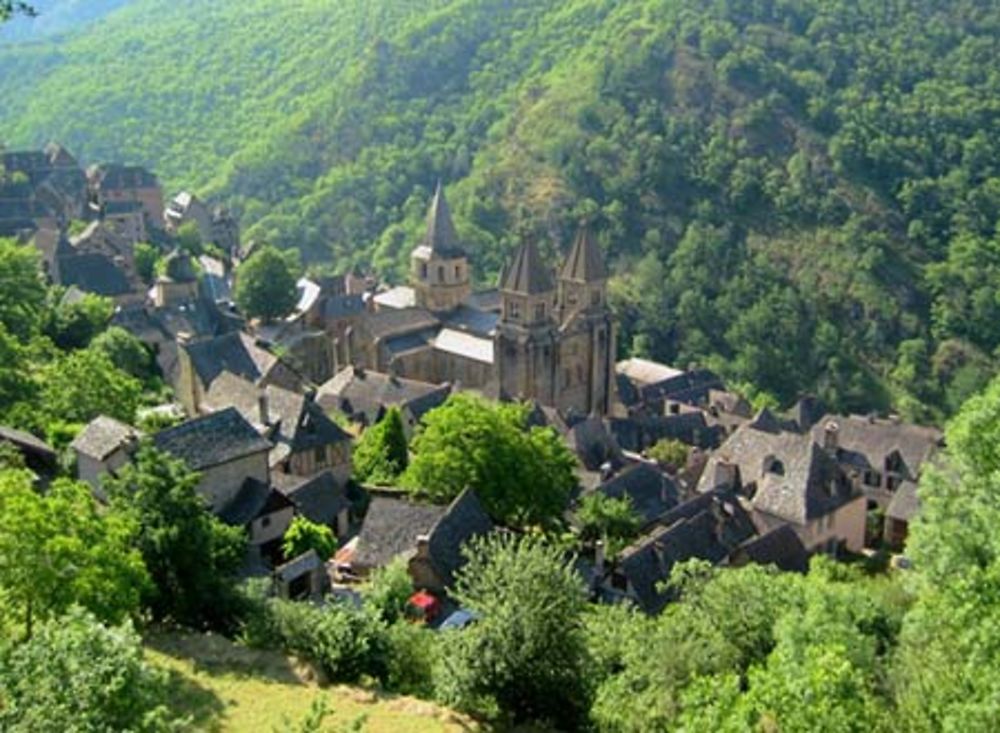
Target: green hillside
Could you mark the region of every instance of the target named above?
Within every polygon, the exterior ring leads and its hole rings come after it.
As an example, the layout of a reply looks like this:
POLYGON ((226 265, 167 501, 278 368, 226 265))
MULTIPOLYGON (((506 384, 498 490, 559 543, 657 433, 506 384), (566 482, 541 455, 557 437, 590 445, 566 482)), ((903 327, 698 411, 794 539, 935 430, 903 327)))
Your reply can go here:
POLYGON ((952 410, 994 370, 1000 338, 1000 41, 1000 8, 988 0, 899 0, 890 4, 853 0, 430 0, 306 0, 294 3, 137 0, 66 42, 0 47, 0 140, 19 147, 56 137, 89 159, 123 158, 153 165, 171 187, 186 186, 230 201, 253 237, 300 249, 307 261, 334 267, 372 263, 385 275, 399 278, 434 181, 443 178, 484 282, 492 279, 517 236, 536 235, 554 256, 582 217, 595 220, 618 274, 614 290, 625 350, 681 364, 698 361, 785 403, 812 389, 841 409, 890 408, 924 420, 952 410))

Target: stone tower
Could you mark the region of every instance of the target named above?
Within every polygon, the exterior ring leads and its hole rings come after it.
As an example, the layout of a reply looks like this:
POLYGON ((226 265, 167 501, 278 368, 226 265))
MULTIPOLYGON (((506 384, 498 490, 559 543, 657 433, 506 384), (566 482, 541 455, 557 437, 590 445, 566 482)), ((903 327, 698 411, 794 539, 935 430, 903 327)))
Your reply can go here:
POLYGON ((555 372, 557 353, 557 333, 555 319, 556 291, 550 274, 543 264, 533 241, 528 240, 519 247, 501 282, 501 315, 495 338, 495 360, 500 389, 511 399, 536 400, 547 405, 556 405, 555 372))
POLYGON ((562 411, 573 411, 583 414, 608 414, 613 393, 614 363, 616 348, 614 323, 607 301, 607 287, 608 273, 593 231, 588 225, 583 225, 578 232, 560 273, 558 287, 558 309, 559 327, 555 405, 562 411))
POLYGON ((417 305, 435 312, 446 312, 454 309, 465 301, 471 293, 470 276, 467 256, 459 241, 442 187, 439 182, 428 215, 426 234, 421 244, 414 249, 411 255, 411 282, 415 292, 417 305))

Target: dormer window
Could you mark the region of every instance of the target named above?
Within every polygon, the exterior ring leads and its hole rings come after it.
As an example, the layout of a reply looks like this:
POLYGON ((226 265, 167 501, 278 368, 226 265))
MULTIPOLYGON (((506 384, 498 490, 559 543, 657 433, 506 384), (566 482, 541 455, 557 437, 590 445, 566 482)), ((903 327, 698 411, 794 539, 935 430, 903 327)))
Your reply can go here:
POLYGON ((785 468, 783 462, 776 458, 768 458, 765 469, 765 472, 777 476, 785 476, 785 468))

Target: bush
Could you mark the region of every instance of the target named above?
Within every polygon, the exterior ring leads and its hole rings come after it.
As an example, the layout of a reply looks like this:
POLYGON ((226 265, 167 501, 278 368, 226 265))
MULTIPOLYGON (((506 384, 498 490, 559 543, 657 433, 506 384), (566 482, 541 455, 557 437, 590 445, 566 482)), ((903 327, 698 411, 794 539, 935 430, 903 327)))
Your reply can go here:
POLYGON ((396 558, 385 567, 376 569, 371 576, 365 592, 365 604, 386 623, 393 623, 403 616, 408 601, 414 590, 405 559, 396 558))
POLYGON ((425 698, 432 698, 434 693, 433 671, 438 651, 438 636, 436 632, 424 626, 399 620, 387 629, 388 652, 386 685, 393 692, 425 698))
POLYGON ((162 697, 163 676, 145 663, 139 637, 129 624, 110 628, 103 626, 89 613, 75 607, 65 616, 48 622, 29 640, 22 644, 0 646, 0 730, 42 733, 63 733, 67 731, 163 731, 172 729, 162 697))

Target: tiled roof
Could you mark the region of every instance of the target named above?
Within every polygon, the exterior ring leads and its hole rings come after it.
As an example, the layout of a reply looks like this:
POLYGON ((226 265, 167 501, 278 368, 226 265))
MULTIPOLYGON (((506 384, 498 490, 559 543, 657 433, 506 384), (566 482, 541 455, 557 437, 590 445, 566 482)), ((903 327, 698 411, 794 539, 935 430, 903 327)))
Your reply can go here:
POLYGON ((631 501, 632 506, 642 519, 643 524, 650 524, 678 505, 680 501, 680 493, 674 481, 656 467, 645 463, 640 463, 626 469, 598 487, 597 491, 606 496, 617 499, 627 496, 631 501))
POLYGON ((470 360, 488 364, 494 364, 494 343, 492 339, 480 337, 459 331, 445 328, 441 330, 433 341, 433 345, 436 350, 462 357, 470 360))
POLYGON ((253 478, 248 478, 232 500, 218 511, 219 518, 227 524, 239 527, 245 526, 258 517, 279 511, 285 508, 293 508, 293 504, 285 495, 264 483, 253 478))
POLYGON ((592 229, 589 225, 584 225, 579 230, 560 274, 560 279, 583 283, 592 283, 606 280, 608 276, 603 257, 592 229))
POLYGON ((903 463, 903 472, 911 481, 919 478, 922 464, 932 456, 942 443, 943 435, 940 430, 896 421, 856 416, 843 417, 834 415, 826 415, 812 429, 813 439, 822 444, 825 431, 831 424, 835 426, 839 460, 844 463, 851 463, 861 468, 871 468, 877 471, 886 471, 886 458, 897 452, 903 463))
POLYGON ((0 442, 8 442, 28 453, 32 453, 48 460, 54 460, 57 456, 56 450, 40 439, 29 433, 6 426, 0 426, 0 442))
POLYGON ((233 332, 214 338, 195 342, 184 347, 191 359, 193 367, 203 384, 208 385, 225 370, 251 381, 256 381, 266 374, 278 360, 273 354, 256 345, 252 337, 242 332, 233 332))
POLYGON ((353 566, 363 568, 375 568, 384 566, 397 556, 415 550, 417 537, 428 533, 446 512, 444 507, 416 504, 406 499, 382 496, 374 496, 371 502, 358 538, 357 549, 353 559, 353 566))
POLYGON ((253 454, 270 450, 272 444, 257 433, 236 408, 231 407, 220 411, 196 418, 156 434, 153 439, 155 447, 183 460, 193 470, 197 471, 226 463, 253 454))
POLYGON ((71 444, 71 448, 82 454, 102 461, 122 446, 141 437, 142 433, 135 428, 112 418, 102 415, 94 419, 84 427, 71 444))
POLYGON ((739 548, 738 555, 754 563, 761 565, 773 565, 784 571, 804 573, 808 571, 809 554, 798 535, 791 525, 785 524, 774 528, 763 535, 750 540, 739 548))
POLYGON ((911 481, 903 481, 896 490, 886 512, 886 516, 895 520, 909 522, 915 518, 920 510, 920 501, 917 488, 917 484, 911 481))
POLYGON ((345 487, 338 484, 332 472, 324 471, 312 477, 304 478, 281 474, 274 474, 274 483, 296 506, 299 512, 310 521, 327 526, 335 525, 339 513, 350 506, 345 487))
POLYGON ((393 405, 406 406, 443 392, 447 394, 447 387, 401 378, 378 372, 347 367, 319 388, 317 402, 325 409, 337 409, 347 413, 365 415, 370 423, 379 417, 385 408, 393 405))
POLYGON ((437 318, 428 311, 420 308, 409 308, 405 309, 392 309, 380 311, 367 317, 364 322, 364 327, 373 340, 383 339, 410 333, 437 326, 439 322, 437 318))
POLYGON ((131 286, 125 273, 109 257, 95 253, 93 254, 80 254, 58 258, 58 269, 60 284, 64 286, 75 286, 84 291, 110 297, 131 293, 131 286))
POLYGON ((374 301, 380 308, 399 309, 416 307, 417 303, 416 292, 412 287, 406 286, 398 286, 387 291, 374 295, 374 301))
POLYGON ((518 248, 513 260, 506 271, 501 290, 524 295, 536 295, 551 292, 555 289, 550 272, 543 263, 533 240, 528 239, 518 248))
POLYGON ((453 583, 455 573, 466 562, 461 550, 468 541, 475 537, 487 534, 493 530, 494 526, 475 493, 470 489, 466 489, 454 500, 445 513, 435 524, 429 533, 429 554, 435 569, 446 585, 453 583))

